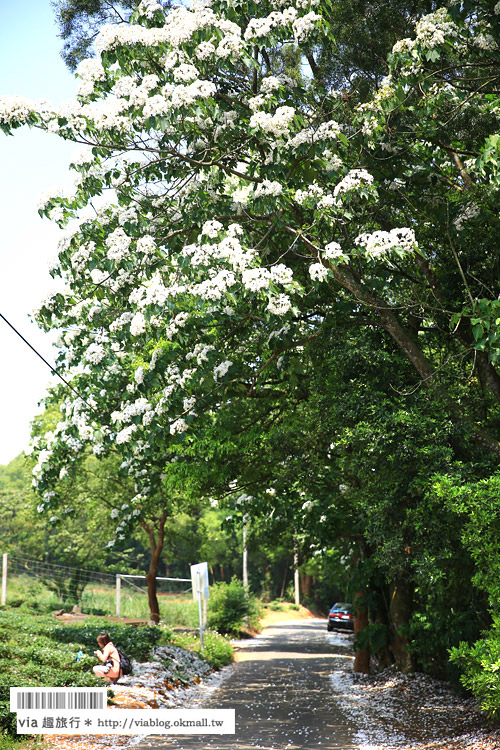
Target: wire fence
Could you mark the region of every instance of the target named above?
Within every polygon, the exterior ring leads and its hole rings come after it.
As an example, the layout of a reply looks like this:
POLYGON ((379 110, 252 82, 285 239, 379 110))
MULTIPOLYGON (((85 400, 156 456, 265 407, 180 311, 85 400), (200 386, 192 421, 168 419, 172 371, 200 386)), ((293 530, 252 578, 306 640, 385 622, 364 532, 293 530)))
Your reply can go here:
MULTIPOLYGON (((119 611, 121 617, 149 620, 149 609, 145 574, 112 573, 37 560, 18 553, 14 554, 9 553, 4 562, 6 578, 2 582, 2 602, 10 606, 20 606, 42 612, 51 612, 62 608, 68 611, 77 605, 85 615, 114 616, 119 611)), ((189 579, 158 577, 156 584, 162 620, 174 625, 195 626, 197 619, 189 579)))
POLYGON ((50 579, 56 582, 63 582, 70 579, 76 580, 82 584, 95 583, 114 585, 115 579, 115 574, 62 565, 33 559, 17 555, 9 554, 8 559, 9 573, 16 575, 24 575, 33 576, 39 579, 50 579))

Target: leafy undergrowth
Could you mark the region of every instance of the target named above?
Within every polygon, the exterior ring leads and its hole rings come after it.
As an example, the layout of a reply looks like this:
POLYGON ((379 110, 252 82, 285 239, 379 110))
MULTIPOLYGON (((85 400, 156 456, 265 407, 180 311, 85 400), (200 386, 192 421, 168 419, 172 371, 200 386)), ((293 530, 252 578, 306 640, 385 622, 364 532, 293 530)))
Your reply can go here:
POLYGON ((10 687, 90 686, 103 687, 103 681, 93 675, 92 666, 97 663, 93 652, 97 648, 96 637, 101 630, 106 629, 116 644, 133 659, 136 674, 122 679, 125 687, 148 679, 147 675, 156 670, 158 678, 156 682, 164 693, 198 681, 214 669, 218 669, 232 660, 232 651, 226 639, 215 633, 205 633, 205 650, 203 655, 194 653, 200 644, 194 637, 178 636, 179 641, 172 642, 173 632, 163 627, 139 627, 98 619, 88 618, 83 622, 62 625, 52 617, 2 611, 0 615, 0 750, 10 747, 15 736, 15 714, 10 712, 10 687), (75 661, 79 650, 84 656, 75 661))

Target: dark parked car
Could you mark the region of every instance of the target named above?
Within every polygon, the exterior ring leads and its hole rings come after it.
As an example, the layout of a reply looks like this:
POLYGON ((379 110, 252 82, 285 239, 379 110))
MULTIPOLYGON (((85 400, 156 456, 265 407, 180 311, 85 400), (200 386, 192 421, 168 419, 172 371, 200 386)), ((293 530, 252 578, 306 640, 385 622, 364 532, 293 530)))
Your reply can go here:
POLYGON ((343 602, 338 602, 333 605, 330 611, 328 618, 328 623, 327 627, 329 632, 335 629, 340 629, 354 631, 354 617, 352 604, 343 602))

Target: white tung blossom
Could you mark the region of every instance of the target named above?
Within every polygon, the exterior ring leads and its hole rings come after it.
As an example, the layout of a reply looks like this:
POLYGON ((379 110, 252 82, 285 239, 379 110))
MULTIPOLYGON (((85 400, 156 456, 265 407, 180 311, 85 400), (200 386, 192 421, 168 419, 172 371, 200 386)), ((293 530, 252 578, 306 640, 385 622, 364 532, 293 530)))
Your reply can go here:
POLYGON ((312 280, 322 282, 328 277, 329 269, 321 263, 314 263, 309 266, 309 273, 312 280))
POLYGON ((251 117, 249 122, 250 128, 257 128, 276 136, 287 134, 295 114, 295 108, 288 106, 282 106, 277 108, 273 114, 261 111, 255 112, 251 117))
POLYGON ((363 169, 351 169, 348 173, 335 187, 333 193, 335 197, 350 191, 355 190, 360 187, 369 186, 373 185, 373 176, 363 169))
POLYGON ((343 257, 342 249, 339 243, 335 242, 331 242, 325 246, 323 253, 325 258, 332 260, 336 260, 343 257))
POLYGON ((169 430, 171 435, 175 435, 175 434, 184 432, 189 428, 187 423, 184 419, 180 418, 170 424, 169 430))
POLYGON ((407 228, 395 228, 388 232, 381 230, 371 233, 364 233, 355 238, 355 244, 364 247, 368 256, 375 258, 380 257, 397 248, 406 252, 416 249, 418 245, 415 236, 414 230, 407 228))
POLYGON ((133 317, 130 324, 130 331, 133 336, 138 336, 142 334, 146 331, 146 320, 142 312, 137 312, 133 317))
POLYGON ((213 371, 214 379, 216 382, 220 378, 226 375, 233 362, 228 360, 221 363, 215 367, 213 371))
POLYGON ((285 294, 280 294, 270 298, 267 306, 267 310, 272 314, 279 316, 285 315, 291 308, 291 301, 289 296, 285 294))

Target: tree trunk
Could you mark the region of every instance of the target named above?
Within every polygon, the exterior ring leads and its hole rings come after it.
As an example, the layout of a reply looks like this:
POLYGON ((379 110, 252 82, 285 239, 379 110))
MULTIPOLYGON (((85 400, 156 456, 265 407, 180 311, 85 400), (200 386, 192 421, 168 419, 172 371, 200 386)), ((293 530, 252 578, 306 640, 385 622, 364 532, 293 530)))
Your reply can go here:
POLYGON ((413 595, 411 584, 405 579, 401 578, 390 585, 390 599, 389 610, 394 630, 394 637, 392 643, 392 649, 397 666, 404 672, 409 672, 412 668, 411 656, 408 650, 408 640, 406 632, 412 612, 412 601, 413 595))
POLYGON ((142 522, 142 527, 146 532, 150 541, 151 557, 148 573, 146 575, 147 586, 150 615, 150 622, 157 625, 160 621, 160 617, 159 604, 157 594, 157 576, 164 540, 164 529, 167 515, 165 510, 158 522, 158 535, 156 538, 155 527, 142 522))
POLYGON ((310 574, 302 574, 301 579, 301 590, 304 596, 309 599, 311 595, 312 577, 310 574))
MULTIPOLYGON (((357 592, 355 595, 354 607, 355 605, 354 628, 354 632, 355 638, 365 629, 367 628, 369 623, 368 618, 368 611, 364 601, 364 592, 357 592)), ((368 674, 370 673, 370 651, 369 646, 355 650, 353 671, 368 674)))

